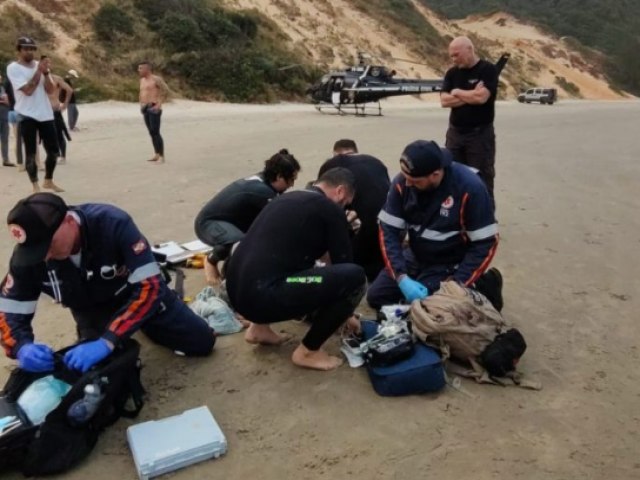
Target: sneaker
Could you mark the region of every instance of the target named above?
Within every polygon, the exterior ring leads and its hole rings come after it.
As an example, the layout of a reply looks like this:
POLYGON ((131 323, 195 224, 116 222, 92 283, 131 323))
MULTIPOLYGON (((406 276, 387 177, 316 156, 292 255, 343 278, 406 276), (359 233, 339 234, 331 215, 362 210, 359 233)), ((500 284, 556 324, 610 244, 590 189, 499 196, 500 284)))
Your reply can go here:
POLYGON ((3 162, 2 165, 6 167, 13 167, 17 166, 13 163, 6 161, 8 162, 3 162))

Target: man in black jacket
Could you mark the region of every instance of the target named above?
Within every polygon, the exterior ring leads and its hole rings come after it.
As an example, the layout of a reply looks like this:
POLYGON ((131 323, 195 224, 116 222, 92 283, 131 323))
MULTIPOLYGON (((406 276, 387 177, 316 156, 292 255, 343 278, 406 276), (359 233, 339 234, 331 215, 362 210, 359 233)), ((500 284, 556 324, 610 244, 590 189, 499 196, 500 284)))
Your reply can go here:
POLYGON ((380 248, 377 217, 386 200, 390 182, 387 168, 380 160, 372 156, 359 153, 355 141, 348 139, 342 139, 335 142, 333 150, 334 154, 333 158, 327 160, 320 168, 318 178, 331 168, 342 167, 348 169, 353 173, 356 184, 356 193, 350 208, 354 210, 361 223, 361 227, 352 239, 354 262, 364 268, 368 280, 372 282, 384 266, 383 259, 380 248))

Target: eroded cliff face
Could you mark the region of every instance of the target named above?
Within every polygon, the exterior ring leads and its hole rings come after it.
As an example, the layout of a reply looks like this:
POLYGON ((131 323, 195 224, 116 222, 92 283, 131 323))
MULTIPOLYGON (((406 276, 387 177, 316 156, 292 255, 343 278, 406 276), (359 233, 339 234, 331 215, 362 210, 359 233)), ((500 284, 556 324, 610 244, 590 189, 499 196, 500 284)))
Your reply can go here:
MULTIPOLYGON (((387 24, 362 12, 350 0, 333 0, 329 2, 321 0, 226 0, 225 4, 230 8, 255 9, 269 16, 288 37, 288 43, 306 52, 311 60, 338 69, 354 62, 358 51, 365 51, 397 70, 400 75, 430 78, 441 76, 448 66, 447 61, 441 56, 421 56, 411 44, 404 43, 387 24), (427 64, 425 66, 397 61, 391 57, 406 59, 427 64)), ((617 99, 626 95, 612 89, 602 73, 596 54, 590 60, 567 44, 563 39, 556 38, 507 14, 497 13, 487 16, 477 16, 454 22, 447 21, 419 3, 413 2, 415 9, 437 30, 445 42, 458 35, 468 35, 473 39, 481 53, 494 61, 504 52, 511 52, 512 58, 502 77, 506 87, 503 92, 507 98, 514 98, 525 85, 540 85, 557 87, 561 97, 580 97, 590 99, 617 99)))
MULTIPOLYGON (((443 19, 418 2, 413 1, 414 11, 433 27, 439 38, 437 51, 416 47, 416 42, 399 33, 397 22, 385 21, 384 13, 375 15, 362 11, 356 0, 224 0, 223 4, 227 9, 254 10, 268 17, 281 32, 281 42, 301 55, 308 63, 328 68, 341 68, 354 62, 358 52, 368 52, 375 60, 395 69, 400 77, 439 78, 447 68, 446 45, 451 38, 465 34, 472 38, 482 56, 495 60, 504 52, 510 52, 512 57, 501 78, 504 84, 500 94, 507 98, 514 98, 523 87, 536 85, 557 87, 561 98, 616 99, 627 95, 611 88, 602 71, 597 52, 584 54, 576 50, 563 39, 554 37, 507 14, 497 13, 486 16, 476 16, 453 22, 443 19), (403 59, 425 64, 403 62, 395 59, 403 59)), ((105 76, 104 72, 94 72, 95 67, 86 61, 83 52, 94 40, 92 17, 104 2, 99 0, 4 0, 0 5, 0 13, 7 12, 20 16, 22 27, 37 28, 64 63, 63 67, 83 71, 87 77, 96 79, 105 76)), ((118 72, 108 75, 107 82, 118 82, 118 72)), ((10 42, 12 32, 4 32, 4 43, 10 42)))

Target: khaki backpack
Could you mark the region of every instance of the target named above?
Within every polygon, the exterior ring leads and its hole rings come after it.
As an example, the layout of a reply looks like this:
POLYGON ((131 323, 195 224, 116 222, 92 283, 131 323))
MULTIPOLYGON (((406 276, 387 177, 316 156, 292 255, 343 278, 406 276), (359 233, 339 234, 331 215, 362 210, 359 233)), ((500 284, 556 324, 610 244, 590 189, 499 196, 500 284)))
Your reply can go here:
MULTIPOLYGON (((497 311, 486 297, 474 289, 467 288, 454 281, 446 281, 441 283, 440 289, 427 298, 412 303, 410 313, 414 334, 422 341, 440 350, 445 360, 452 358, 471 365, 473 369, 466 369, 450 363, 447 366, 448 370, 462 376, 473 378, 480 383, 491 383, 506 384, 501 380, 490 376, 477 360, 486 348, 497 336, 506 332, 511 327, 503 316, 497 311)), ((514 371, 509 377, 515 384, 527 388, 540 389, 541 385, 536 382, 524 382, 519 373, 514 371)))

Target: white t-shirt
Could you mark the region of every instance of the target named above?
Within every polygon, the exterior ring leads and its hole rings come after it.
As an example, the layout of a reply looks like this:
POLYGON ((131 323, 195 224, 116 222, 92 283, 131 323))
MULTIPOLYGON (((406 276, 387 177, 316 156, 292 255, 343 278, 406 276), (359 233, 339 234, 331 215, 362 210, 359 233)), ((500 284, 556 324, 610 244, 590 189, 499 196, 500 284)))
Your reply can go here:
POLYGON ((44 87, 45 76, 41 75, 39 84, 31 95, 24 94, 20 89, 26 85, 34 75, 38 66, 38 62, 34 60, 32 68, 21 65, 17 62, 12 62, 7 68, 7 75, 13 87, 15 98, 15 111, 21 115, 30 117, 40 122, 49 121, 54 119, 53 110, 44 87))

